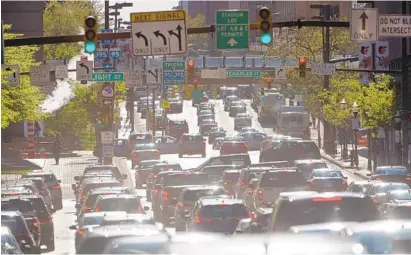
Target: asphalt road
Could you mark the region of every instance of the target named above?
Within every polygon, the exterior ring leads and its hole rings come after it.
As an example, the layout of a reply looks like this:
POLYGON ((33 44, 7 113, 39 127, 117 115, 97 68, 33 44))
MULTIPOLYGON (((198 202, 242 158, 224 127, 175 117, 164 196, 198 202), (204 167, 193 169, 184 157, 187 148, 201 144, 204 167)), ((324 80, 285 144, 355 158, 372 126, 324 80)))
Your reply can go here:
MULTIPOLYGON (((71 184, 75 182, 73 179, 75 175, 80 175, 86 166, 97 162, 90 152, 82 153, 81 157, 62 159, 61 164, 57 166, 50 162, 48 168, 56 174, 58 178, 62 180, 63 194, 63 209, 55 213, 53 217, 54 219, 56 250, 49 253, 58 254, 74 253, 74 230, 69 230, 69 226, 74 222, 75 218, 74 214, 75 210, 74 206, 75 204, 73 192, 71 190, 71 184)), ((196 167, 212 156, 218 156, 220 151, 212 150, 212 146, 207 143, 207 155, 204 159, 199 156, 186 156, 180 159, 177 154, 172 154, 162 155, 161 159, 167 160, 170 163, 179 163, 184 169, 196 167)), ((189 128, 190 132, 198 132, 196 116, 196 108, 191 106, 191 101, 184 101, 184 111, 180 114, 170 114, 169 117, 175 119, 186 119, 189 124, 189 128)), ((234 127, 234 119, 228 116, 228 113, 224 111, 222 101, 212 101, 215 105, 216 121, 227 130, 227 134, 235 134, 234 127)), ((257 115, 250 106, 250 103, 246 100, 249 112, 252 116, 253 120, 253 127, 268 134, 274 133, 271 127, 262 127, 258 121, 257 115)), ((146 120, 140 118, 140 114, 136 112, 135 117, 135 131, 146 131, 145 124, 146 120)), ((130 126, 124 126, 119 133, 119 138, 128 138, 130 130, 130 126)), ((143 205, 151 206, 145 199, 145 190, 139 188, 136 193, 142 197, 143 205)), ((258 162, 259 151, 249 151, 252 163, 258 162)), ((359 179, 348 171, 342 170, 344 175, 348 177, 348 182, 359 179)), ((125 120, 127 116, 125 109, 121 107, 121 117, 125 120)), ((339 167, 328 162, 329 166, 336 169, 340 169, 339 167)), ((127 168, 131 169, 131 161, 127 160, 127 168)), ((134 171, 130 169, 132 178, 134 184, 134 171)))

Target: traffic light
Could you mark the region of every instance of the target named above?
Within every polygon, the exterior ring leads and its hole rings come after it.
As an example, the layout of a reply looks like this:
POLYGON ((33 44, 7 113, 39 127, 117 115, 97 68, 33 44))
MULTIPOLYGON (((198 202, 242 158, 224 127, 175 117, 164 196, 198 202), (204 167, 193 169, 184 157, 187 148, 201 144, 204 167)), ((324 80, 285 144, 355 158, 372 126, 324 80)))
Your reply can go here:
POLYGON ((198 90, 198 84, 196 80, 195 79, 193 83, 194 87, 194 90, 198 90))
POLYGON ((187 63, 187 71, 188 77, 187 81, 188 83, 192 83, 193 79, 194 81, 195 71, 195 61, 193 60, 189 60, 187 63))
POLYGON ((97 48, 97 25, 96 18, 92 16, 88 16, 85 20, 85 39, 84 46, 85 52, 89 53, 91 54, 95 52, 97 48))
POLYGON ((299 57, 299 76, 302 77, 306 77, 306 58, 304 57, 299 57))
POLYGON ((271 11, 270 9, 266 7, 262 7, 258 12, 259 20, 259 33, 260 41, 263 45, 267 46, 271 45, 273 40, 272 19, 271 11))

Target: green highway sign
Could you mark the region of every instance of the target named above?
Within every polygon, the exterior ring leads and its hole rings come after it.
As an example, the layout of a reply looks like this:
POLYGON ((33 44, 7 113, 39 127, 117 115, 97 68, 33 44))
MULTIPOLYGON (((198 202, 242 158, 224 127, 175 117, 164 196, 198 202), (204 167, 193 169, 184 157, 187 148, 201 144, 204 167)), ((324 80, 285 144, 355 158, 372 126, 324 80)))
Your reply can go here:
POLYGON ((103 72, 99 73, 93 73, 93 77, 92 75, 93 81, 104 82, 111 82, 120 81, 124 81, 124 73, 122 72, 103 72))
POLYGON ((218 10, 216 13, 216 31, 217 49, 249 49, 249 38, 250 34, 249 15, 249 10, 218 10))
POLYGON ((186 83, 185 70, 185 62, 177 61, 171 61, 169 62, 163 62, 163 85, 179 85, 184 84, 186 83))
POLYGON ((259 78, 262 74, 262 72, 257 70, 227 70, 227 78, 259 78))

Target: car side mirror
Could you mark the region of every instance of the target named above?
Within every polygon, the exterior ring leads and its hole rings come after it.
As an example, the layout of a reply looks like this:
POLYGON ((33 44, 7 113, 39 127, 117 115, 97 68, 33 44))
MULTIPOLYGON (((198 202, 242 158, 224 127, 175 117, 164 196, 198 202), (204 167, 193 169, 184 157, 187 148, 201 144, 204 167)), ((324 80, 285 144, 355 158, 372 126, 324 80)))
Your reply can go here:
POLYGON ((128 178, 127 174, 123 174, 122 177, 123 181, 124 180, 128 178))
POLYGON ((349 178, 347 176, 343 176, 343 179, 347 180, 349 178))
POLYGON ((76 191, 77 189, 77 185, 75 184, 73 184, 71 185, 73 190, 76 191))
POLYGON ((371 177, 371 173, 367 173, 366 175, 367 177, 371 177))
POLYGON ((76 230, 77 228, 77 226, 76 225, 73 225, 69 226, 69 229, 72 230, 76 230))
POLYGON ((144 211, 149 211, 151 209, 147 206, 145 206, 143 207, 144 211))
POLYGON ((80 181, 80 176, 75 176, 74 179, 76 181, 80 181))

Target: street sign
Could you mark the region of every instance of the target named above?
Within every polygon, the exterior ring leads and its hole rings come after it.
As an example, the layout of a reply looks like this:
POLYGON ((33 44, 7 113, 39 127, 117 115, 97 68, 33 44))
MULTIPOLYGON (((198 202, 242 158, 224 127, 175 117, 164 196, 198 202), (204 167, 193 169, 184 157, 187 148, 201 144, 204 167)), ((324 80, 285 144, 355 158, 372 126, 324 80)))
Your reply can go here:
POLYGON ((63 79, 68 78, 68 66, 66 65, 57 65, 55 68, 55 78, 58 79, 63 79))
POLYGON ((102 149, 102 156, 105 157, 114 157, 114 146, 112 145, 103 144, 102 149))
POLYGON ((94 65, 96 68, 105 67, 109 68, 114 66, 114 58, 111 56, 109 51, 107 50, 109 49, 99 49, 95 51, 94 56, 94 65))
POLYGON ((279 68, 275 68, 275 80, 279 81, 283 81, 287 79, 286 74, 286 69, 283 67, 277 67, 279 68))
MULTIPOLYGON (((359 45, 359 67, 360 69, 364 69, 371 70, 373 67, 372 48, 373 44, 370 42, 361 42, 359 45)), ((360 72, 359 76, 359 80, 361 84, 366 85, 368 85, 370 81, 372 73, 370 72, 360 72)))
MULTIPOLYGON (((100 46, 102 46, 104 48, 108 47, 113 44, 115 44, 115 40, 111 39, 107 40, 100 40, 100 46)), ((115 31, 112 29, 101 29, 101 33, 112 33, 115 31)))
POLYGON ((202 69, 201 72, 201 78, 204 79, 226 79, 227 77, 227 72, 226 68, 219 68, 217 69, 202 69))
POLYGON ((411 37, 411 16, 409 15, 383 15, 379 16, 379 37, 411 37))
POLYGON ((124 81, 124 73, 120 72, 106 72, 104 73, 93 73, 92 75, 92 79, 93 81, 104 82, 111 82, 120 81, 124 81))
POLYGON ((185 70, 185 62, 179 61, 172 61, 168 62, 163 62, 163 85, 181 85, 186 83, 185 70))
POLYGON ((249 20, 249 10, 217 10, 216 15, 216 31, 217 49, 249 49, 249 40, 250 35, 249 33, 250 29, 249 20))
POLYGON ((336 65, 333 63, 311 63, 311 72, 312 74, 323 75, 332 75, 335 73, 336 69, 336 65))
POLYGON ((176 55, 185 54, 187 51, 187 39, 186 18, 186 14, 184 10, 175 10, 171 11, 154 12, 132 13, 130 14, 130 18, 132 30, 132 47, 134 56, 166 55, 176 55))
POLYGON ((102 96, 106 98, 113 98, 114 96, 114 91, 112 87, 110 86, 105 86, 102 91, 102 96))
POLYGON ((142 87, 142 71, 140 70, 127 70, 125 73, 125 81, 126 87, 132 88, 135 87, 142 87))
POLYGON ((351 40, 358 41, 378 41, 378 9, 370 8, 366 8, 364 9, 352 9, 350 26, 351 28, 351 40))
POLYGON ((8 75, 8 84, 13 85, 19 85, 20 83, 20 72, 19 65, 5 65, 4 68, 7 72, 13 72, 8 75))
POLYGON ((114 141, 114 132, 112 131, 102 131, 101 134, 101 143, 104 144, 109 144, 113 145, 114 141))
POLYGON ((261 71, 255 70, 227 70, 227 78, 259 78, 261 75, 261 71))
POLYGON ((113 49, 109 49, 109 51, 108 51, 110 55, 110 57, 114 59, 115 60, 119 59, 121 55, 121 49, 119 48, 111 48, 113 49))
POLYGON ((36 85, 39 84, 41 85, 43 83, 50 82, 50 74, 49 67, 46 65, 40 65, 38 66, 31 66, 30 69, 30 73, 31 83, 36 85))
POLYGON ((147 84, 157 85, 161 84, 162 80, 162 68, 154 68, 146 71, 146 80, 147 84))
POLYGON ((162 107, 164 109, 169 109, 170 108, 170 104, 168 100, 169 99, 164 99, 162 102, 161 108, 162 107))
POLYGON ((83 61, 77 61, 76 64, 76 80, 79 81, 91 81, 93 77, 93 61, 87 61, 81 62, 83 61))
POLYGON ((102 101, 103 105, 106 106, 112 106, 114 104, 114 100, 112 99, 107 98, 103 98, 102 101))

